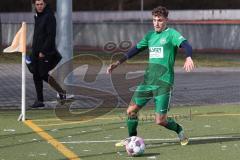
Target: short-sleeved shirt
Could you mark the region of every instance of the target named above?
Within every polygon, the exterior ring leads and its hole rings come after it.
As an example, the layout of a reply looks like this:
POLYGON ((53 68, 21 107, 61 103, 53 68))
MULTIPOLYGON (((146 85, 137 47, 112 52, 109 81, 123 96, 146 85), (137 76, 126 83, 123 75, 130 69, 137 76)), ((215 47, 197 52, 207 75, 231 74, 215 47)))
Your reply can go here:
POLYGON ((174 66, 177 49, 181 44, 182 42, 186 40, 179 32, 174 29, 170 28, 166 28, 165 30, 161 32, 151 31, 148 32, 141 41, 137 44, 137 48, 142 50, 148 48, 149 50, 149 64, 145 71, 144 80, 144 84, 147 85, 157 85, 158 81, 163 81, 172 85, 174 81, 174 66))

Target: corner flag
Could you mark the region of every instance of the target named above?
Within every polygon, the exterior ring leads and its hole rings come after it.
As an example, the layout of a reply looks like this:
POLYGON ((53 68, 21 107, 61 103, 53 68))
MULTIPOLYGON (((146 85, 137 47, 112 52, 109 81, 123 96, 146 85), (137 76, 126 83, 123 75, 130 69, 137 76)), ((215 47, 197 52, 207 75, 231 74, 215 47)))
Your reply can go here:
POLYGON ((24 22, 23 21, 22 26, 19 30, 15 36, 11 45, 12 46, 10 46, 2 51, 5 53, 16 52, 26 53, 26 23, 24 22))
POLYGON ((15 36, 11 45, 12 46, 10 46, 3 50, 4 53, 9 52, 21 52, 22 54, 22 93, 21 110, 21 115, 20 115, 18 120, 25 121, 26 102, 25 100, 26 98, 26 86, 25 88, 26 82, 26 69, 25 65, 26 51, 26 29, 27 31, 26 23, 24 22, 22 22, 22 25, 20 29, 15 36))

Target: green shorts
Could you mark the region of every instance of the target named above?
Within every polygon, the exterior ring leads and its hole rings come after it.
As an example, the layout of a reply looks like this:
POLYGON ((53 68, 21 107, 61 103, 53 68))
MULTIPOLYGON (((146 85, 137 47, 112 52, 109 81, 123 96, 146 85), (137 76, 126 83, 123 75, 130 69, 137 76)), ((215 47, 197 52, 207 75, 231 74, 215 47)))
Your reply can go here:
POLYGON ((147 102, 154 98, 155 108, 155 112, 161 114, 165 114, 169 111, 169 107, 171 95, 171 90, 172 90, 170 85, 164 85, 160 87, 148 85, 141 85, 137 87, 132 98, 132 102, 134 103, 141 108, 147 104, 147 102))

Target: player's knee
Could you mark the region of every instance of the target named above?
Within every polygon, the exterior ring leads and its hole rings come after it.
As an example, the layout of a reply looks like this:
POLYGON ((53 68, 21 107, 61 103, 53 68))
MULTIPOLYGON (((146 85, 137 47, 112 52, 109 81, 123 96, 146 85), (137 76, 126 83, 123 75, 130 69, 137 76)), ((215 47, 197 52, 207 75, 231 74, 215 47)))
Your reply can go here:
POLYGON ((132 119, 136 119, 138 116, 137 112, 133 111, 127 111, 128 118, 132 119))
POLYGON ((138 110, 139 110, 137 106, 136 105, 133 105, 129 106, 127 110, 127 114, 129 118, 134 118, 134 119, 138 117, 138 110))

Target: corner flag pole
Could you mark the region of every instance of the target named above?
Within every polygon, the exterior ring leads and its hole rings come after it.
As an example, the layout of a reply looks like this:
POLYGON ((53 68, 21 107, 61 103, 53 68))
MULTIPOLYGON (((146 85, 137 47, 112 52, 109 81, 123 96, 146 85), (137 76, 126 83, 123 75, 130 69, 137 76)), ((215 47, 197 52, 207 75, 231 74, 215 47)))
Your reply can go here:
POLYGON ((27 27, 25 22, 22 22, 22 26, 15 36, 11 45, 7 48, 2 51, 6 53, 15 52, 21 52, 22 54, 22 77, 21 100, 21 113, 18 119, 20 121, 25 121, 26 101, 26 69, 25 65, 26 51, 26 35, 27 27))
POLYGON ((25 121, 26 103, 26 69, 25 62, 26 56, 26 52, 23 52, 22 55, 22 75, 21 73, 22 78, 21 93, 21 113, 18 119, 18 121, 25 121))
POLYGON ((21 39, 20 41, 24 44, 20 47, 22 47, 22 86, 21 103, 21 113, 18 119, 18 121, 25 121, 26 117, 25 115, 26 111, 26 67, 25 63, 26 55, 26 24, 24 21, 22 24, 22 34, 21 39))

